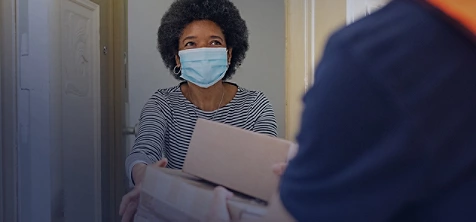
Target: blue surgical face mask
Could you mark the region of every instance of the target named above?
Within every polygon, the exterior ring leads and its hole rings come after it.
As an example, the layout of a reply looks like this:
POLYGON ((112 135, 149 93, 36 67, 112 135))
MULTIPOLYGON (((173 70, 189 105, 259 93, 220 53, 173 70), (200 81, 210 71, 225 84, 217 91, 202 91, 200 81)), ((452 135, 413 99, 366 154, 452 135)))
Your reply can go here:
POLYGON ((219 81, 223 78, 228 68, 228 57, 226 48, 198 48, 194 49, 181 50, 178 54, 180 58, 181 68, 181 75, 180 77, 194 84, 203 88, 207 88, 213 85, 219 81))

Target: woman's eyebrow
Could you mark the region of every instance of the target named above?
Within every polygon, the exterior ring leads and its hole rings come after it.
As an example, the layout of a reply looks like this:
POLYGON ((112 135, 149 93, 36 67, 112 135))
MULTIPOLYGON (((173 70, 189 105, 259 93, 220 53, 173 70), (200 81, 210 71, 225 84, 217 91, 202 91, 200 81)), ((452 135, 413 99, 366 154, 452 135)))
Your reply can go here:
POLYGON ((198 38, 195 36, 189 36, 185 37, 182 41, 183 42, 189 40, 198 38))
POLYGON ((212 35, 211 37, 210 35, 210 38, 219 39, 223 41, 223 38, 221 37, 216 35, 212 35))

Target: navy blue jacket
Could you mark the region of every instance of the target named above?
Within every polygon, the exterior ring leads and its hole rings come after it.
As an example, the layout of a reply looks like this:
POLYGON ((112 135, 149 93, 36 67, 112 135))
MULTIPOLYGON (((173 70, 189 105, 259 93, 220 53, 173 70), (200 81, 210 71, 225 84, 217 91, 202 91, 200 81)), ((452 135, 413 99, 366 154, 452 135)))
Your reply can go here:
POLYGON ((322 59, 315 73, 315 84, 304 97, 304 108, 300 131, 297 138, 299 149, 297 156, 291 161, 282 179, 280 190, 283 206, 299 221, 366 222, 381 221, 476 222, 476 37, 463 29, 448 17, 425 3, 409 0, 395 0, 387 6, 355 23, 336 32, 330 37, 322 59))

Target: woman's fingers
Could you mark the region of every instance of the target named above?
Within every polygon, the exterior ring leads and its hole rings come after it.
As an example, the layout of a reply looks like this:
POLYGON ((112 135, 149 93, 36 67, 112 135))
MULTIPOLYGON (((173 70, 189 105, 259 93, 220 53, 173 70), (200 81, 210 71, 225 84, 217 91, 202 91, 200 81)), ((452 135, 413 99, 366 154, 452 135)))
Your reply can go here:
POLYGON ((136 201, 139 199, 140 193, 140 184, 137 186, 131 191, 125 195, 123 197, 121 201, 119 212, 120 216, 121 215, 125 214, 126 208, 131 202, 136 201))
POLYGON ((283 176, 282 175, 284 172, 287 166, 287 163, 280 163, 273 165, 273 167, 272 168, 274 173, 279 176, 283 176))
MULTIPOLYGON (((138 202, 140 195, 140 184, 139 184, 131 191, 125 195, 123 197, 120 206, 119 213, 122 217, 122 221, 124 222, 128 222, 132 221, 134 216, 137 209, 138 202)), ((168 159, 164 158, 159 161, 153 164, 153 166, 158 167, 165 167, 168 163, 168 159)), ((146 165, 145 165, 139 169, 137 170, 144 170, 145 172, 146 165)))
MULTIPOLYGON (((120 206, 119 213, 121 216, 124 215, 123 219, 124 218, 128 208, 129 210, 130 208, 130 204, 135 201, 136 202, 138 201, 140 194, 140 184, 139 184, 131 191, 125 195, 123 197, 120 206)), ((168 164, 168 160, 165 158, 162 159, 153 164, 153 166, 158 167, 164 167, 168 164)), ((142 174, 145 172, 146 165, 142 166, 136 166, 141 168, 136 168, 136 174, 142 174), (144 172, 138 172, 140 171, 144 171, 144 172)), ((135 207, 136 209, 137 207, 137 203, 135 207)))
POLYGON ((219 186, 214 189, 215 196, 215 200, 221 201, 223 200, 227 200, 227 199, 232 197, 233 195, 234 194, 223 187, 219 186))
POLYGON ((154 166, 164 168, 162 167, 166 167, 168 163, 168 160, 165 158, 162 159, 153 164, 154 166))
POLYGON ((132 222, 138 206, 136 201, 132 202, 130 202, 127 206, 123 215, 122 218, 121 222, 132 222))
POLYGON ((229 191, 222 187, 216 187, 214 191, 214 197, 213 202, 211 205, 208 215, 208 221, 228 221, 231 219, 230 218, 227 206, 227 199, 231 198, 233 195, 233 193, 229 191))

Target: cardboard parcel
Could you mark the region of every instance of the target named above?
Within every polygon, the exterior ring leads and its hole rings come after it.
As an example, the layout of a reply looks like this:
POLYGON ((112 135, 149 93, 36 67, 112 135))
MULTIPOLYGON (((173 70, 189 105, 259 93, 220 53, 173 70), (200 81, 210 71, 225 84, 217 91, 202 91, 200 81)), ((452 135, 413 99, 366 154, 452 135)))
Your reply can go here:
MULTIPOLYGON (((215 186, 204 181, 198 178, 185 173, 179 170, 161 169, 154 167, 148 167, 146 171, 146 175, 142 184, 141 191, 140 201, 134 221, 139 222, 165 221, 170 222, 177 222, 206 221, 208 211, 213 199, 213 190, 215 186)), ((259 218, 266 213, 265 205, 256 202, 250 198, 236 195, 228 201, 228 207, 232 221, 237 221, 243 219, 259 218)))
POLYGON ((148 167, 142 183, 139 206, 134 221, 138 222, 159 221, 206 221, 206 216, 213 199, 213 189, 218 185, 224 186, 236 194, 228 202, 228 207, 232 221, 250 218, 259 218, 266 213, 266 203, 278 187, 279 178, 273 174, 271 166, 276 163, 287 161, 296 150, 296 146, 292 142, 245 130, 235 127, 202 119, 198 119, 184 164, 183 171, 164 168, 148 167))

